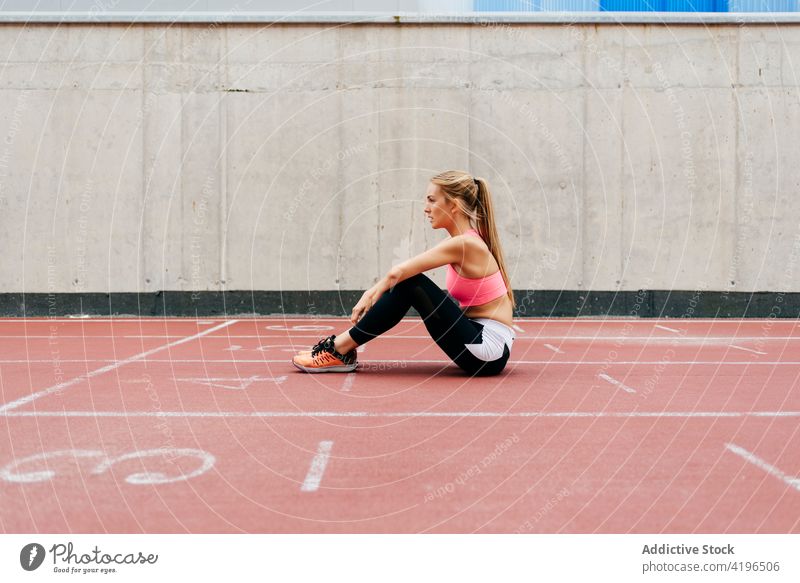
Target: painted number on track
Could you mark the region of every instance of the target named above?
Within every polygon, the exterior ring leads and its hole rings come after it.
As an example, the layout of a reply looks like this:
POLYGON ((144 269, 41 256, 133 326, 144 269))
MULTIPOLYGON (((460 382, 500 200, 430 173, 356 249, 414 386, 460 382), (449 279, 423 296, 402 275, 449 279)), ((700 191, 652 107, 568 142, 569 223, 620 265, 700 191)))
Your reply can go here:
POLYGON ((144 460, 157 461, 158 457, 164 459, 164 464, 172 468, 171 475, 161 471, 144 471, 127 475, 124 480, 129 484, 140 485, 164 484, 184 481, 198 476, 209 470, 215 463, 215 456, 202 450, 190 449, 163 448, 133 452, 113 457, 107 456, 104 452, 95 450, 63 450, 34 455, 11 462, 0 470, 0 478, 8 482, 17 483, 33 483, 51 480, 57 474, 52 468, 57 465, 66 466, 70 461, 75 462, 81 459, 92 459, 91 475, 101 475, 118 464, 132 460, 139 460, 141 466, 144 460), (198 462, 191 471, 184 471, 176 466, 174 461, 179 458, 194 458, 198 462))

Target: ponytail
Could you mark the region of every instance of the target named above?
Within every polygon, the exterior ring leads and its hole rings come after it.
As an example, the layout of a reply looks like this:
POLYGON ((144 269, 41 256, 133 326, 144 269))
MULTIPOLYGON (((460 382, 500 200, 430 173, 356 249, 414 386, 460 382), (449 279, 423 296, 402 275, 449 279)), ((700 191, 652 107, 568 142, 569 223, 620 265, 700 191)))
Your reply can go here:
POLYGON ((488 184, 483 178, 477 177, 473 179, 477 187, 476 205, 478 228, 479 233, 486 243, 490 251, 497 262, 508 291, 508 296, 511 302, 512 308, 516 307, 514 296, 507 273, 504 260, 498 232, 496 226, 492 197, 488 184))
POLYGON ((516 307, 513 291, 508 277, 495 220, 492 195, 486 180, 482 178, 475 178, 463 171, 445 171, 433 177, 430 181, 439 186, 447 198, 456 202, 461 211, 476 225, 478 231, 498 264, 507 289, 512 308, 516 307))

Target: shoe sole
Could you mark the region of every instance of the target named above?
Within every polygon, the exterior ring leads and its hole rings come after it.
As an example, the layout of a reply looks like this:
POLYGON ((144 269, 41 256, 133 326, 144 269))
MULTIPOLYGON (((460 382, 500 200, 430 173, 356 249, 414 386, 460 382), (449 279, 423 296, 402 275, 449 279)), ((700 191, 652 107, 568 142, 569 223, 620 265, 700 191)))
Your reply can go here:
POLYGON ((292 360, 292 364, 298 369, 304 372, 311 373, 340 372, 351 372, 355 371, 358 366, 358 362, 352 365, 337 366, 327 367, 305 367, 296 363, 292 360))

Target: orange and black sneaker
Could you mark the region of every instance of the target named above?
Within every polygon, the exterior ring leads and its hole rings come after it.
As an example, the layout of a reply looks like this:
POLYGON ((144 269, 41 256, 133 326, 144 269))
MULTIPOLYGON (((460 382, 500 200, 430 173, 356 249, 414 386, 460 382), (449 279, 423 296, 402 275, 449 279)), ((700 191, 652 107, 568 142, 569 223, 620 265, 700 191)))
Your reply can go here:
POLYGON ((353 372, 358 366, 356 354, 356 348, 344 355, 335 350, 334 346, 335 334, 321 340, 314 346, 310 352, 302 352, 293 357, 292 362, 295 367, 305 372, 312 373, 335 372, 353 372))

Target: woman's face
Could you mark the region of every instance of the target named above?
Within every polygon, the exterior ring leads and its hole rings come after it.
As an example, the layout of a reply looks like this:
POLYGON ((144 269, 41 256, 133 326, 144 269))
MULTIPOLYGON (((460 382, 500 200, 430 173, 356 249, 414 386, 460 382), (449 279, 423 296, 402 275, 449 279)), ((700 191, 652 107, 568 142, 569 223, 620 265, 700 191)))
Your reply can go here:
POLYGON ((426 193, 425 207, 424 211, 433 229, 444 228, 453 222, 453 215, 455 208, 455 203, 449 202, 441 191, 438 185, 433 183, 429 183, 426 193))

